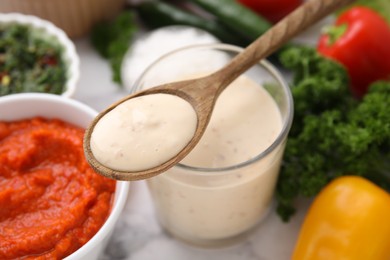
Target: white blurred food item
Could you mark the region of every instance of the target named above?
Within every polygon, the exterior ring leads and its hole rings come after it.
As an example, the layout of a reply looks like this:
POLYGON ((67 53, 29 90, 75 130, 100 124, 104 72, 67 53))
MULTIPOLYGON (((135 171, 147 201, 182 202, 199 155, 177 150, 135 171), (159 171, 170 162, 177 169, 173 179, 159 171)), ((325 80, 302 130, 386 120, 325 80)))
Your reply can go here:
POLYGON ((124 86, 127 90, 131 90, 135 82, 148 66, 165 54, 180 48, 193 45, 219 43, 220 41, 213 35, 207 32, 197 28, 186 26, 181 26, 168 26, 157 29, 146 34, 135 40, 127 52, 123 60, 121 72, 122 81, 124 86))

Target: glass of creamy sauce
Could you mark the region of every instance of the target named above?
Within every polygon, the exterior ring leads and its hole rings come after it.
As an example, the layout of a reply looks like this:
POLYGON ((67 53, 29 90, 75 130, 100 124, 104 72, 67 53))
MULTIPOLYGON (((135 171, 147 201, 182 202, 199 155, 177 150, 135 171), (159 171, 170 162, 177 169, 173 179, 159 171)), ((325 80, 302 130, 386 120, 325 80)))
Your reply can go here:
MULTIPOLYGON (((161 175, 147 180, 148 185, 159 221, 163 228, 175 237, 192 244, 203 246, 217 246, 224 245, 243 237, 265 217, 272 207, 274 191, 287 137, 293 117, 293 103, 289 87, 278 71, 268 62, 264 60, 254 66, 230 85, 219 97, 206 132, 197 146, 182 162, 161 175)), ((197 77, 209 74, 225 65, 242 49, 231 45, 213 44, 183 48, 167 54, 148 67, 135 84, 133 92, 149 88, 164 83, 197 77)))

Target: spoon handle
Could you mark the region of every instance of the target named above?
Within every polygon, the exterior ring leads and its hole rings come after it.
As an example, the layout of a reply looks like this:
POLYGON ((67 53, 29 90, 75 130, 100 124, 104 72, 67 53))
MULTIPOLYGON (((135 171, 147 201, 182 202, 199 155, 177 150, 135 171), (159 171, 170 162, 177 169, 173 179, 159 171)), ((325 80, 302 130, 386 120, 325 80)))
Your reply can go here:
POLYGON ((261 36, 238 55, 225 67, 216 73, 220 78, 223 74, 223 81, 219 84, 217 92, 219 93, 236 78, 260 60, 266 57, 279 48, 298 33, 338 9, 348 4, 353 2, 353 0, 308 0, 289 15, 282 20, 261 36))

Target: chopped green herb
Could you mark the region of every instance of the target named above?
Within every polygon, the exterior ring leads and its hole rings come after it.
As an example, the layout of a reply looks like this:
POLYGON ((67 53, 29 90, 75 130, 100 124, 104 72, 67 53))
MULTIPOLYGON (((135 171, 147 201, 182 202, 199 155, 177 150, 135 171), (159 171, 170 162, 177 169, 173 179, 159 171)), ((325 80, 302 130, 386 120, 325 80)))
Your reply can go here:
POLYGON ((58 94, 62 93, 67 79, 66 72, 66 67, 61 57, 62 51, 60 44, 42 35, 33 28, 25 25, 9 24, 2 24, 0 27, 0 96, 16 93, 27 92, 40 92, 58 94))

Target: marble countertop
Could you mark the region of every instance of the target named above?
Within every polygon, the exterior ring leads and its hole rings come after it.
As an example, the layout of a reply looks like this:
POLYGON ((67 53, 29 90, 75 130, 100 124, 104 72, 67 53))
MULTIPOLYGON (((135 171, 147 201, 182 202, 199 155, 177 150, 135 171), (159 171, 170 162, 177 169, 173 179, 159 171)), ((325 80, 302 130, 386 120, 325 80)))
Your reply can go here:
MULTIPOLYGON (((302 222, 309 204, 306 200, 299 202, 298 212, 289 223, 283 223, 273 210, 263 222, 254 229, 246 239, 232 246, 214 249, 197 248, 183 243, 170 236, 162 230, 157 221, 145 181, 131 182, 130 190, 127 203, 108 245, 100 259, 105 260, 117 259, 140 260, 166 259, 173 260, 216 260, 287 260, 291 254, 302 222)), ((125 91, 112 82, 110 69, 108 63, 93 50, 86 38, 74 41, 81 60, 81 78, 74 98, 85 103, 98 111, 102 110, 107 106, 125 95, 125 91)))

